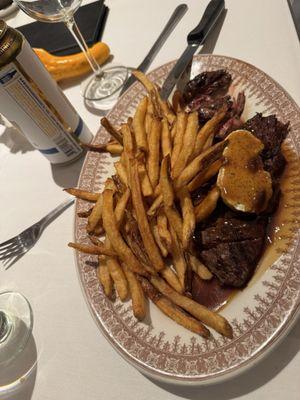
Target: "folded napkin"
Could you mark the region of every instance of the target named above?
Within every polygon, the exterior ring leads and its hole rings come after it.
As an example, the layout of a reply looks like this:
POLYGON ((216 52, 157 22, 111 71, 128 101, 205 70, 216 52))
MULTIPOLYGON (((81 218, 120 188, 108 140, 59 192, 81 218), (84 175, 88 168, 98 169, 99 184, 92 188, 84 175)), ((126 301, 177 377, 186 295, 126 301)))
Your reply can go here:
MULTIPOLYGON (((74 38, 67 28, 64 23, 56 23, 35 22, 16 28, 22 32, 31 45, 32 47, 44 49, 55 55, 66 55, 75 53, 81 51, 76 43, 74 38)), ((90 46, 99 41, 100 41, 108 12, 108 8, 104 4, 104 0, 99 0, 79 8, 75 15, 76 22, 88 45, 90 46)))

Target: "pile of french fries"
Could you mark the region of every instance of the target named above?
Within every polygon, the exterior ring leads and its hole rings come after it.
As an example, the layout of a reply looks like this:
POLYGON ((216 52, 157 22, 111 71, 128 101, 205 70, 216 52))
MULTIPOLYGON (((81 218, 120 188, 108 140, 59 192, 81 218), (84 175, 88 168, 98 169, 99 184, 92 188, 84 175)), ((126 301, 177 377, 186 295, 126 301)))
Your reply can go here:
POLYGON ((89 150, 101 152, 106 151, 121 157, 114 163, 116 174, 107 180, 102 193, 95 193, 73 188, 65 189, 68 193, 94 204, 89 210, 78 214, 87 220, 86 230, 91 244, 69 243, 69 246, 85 253, 97 255, 99 260, 97 274, 105 294, 112 299, 116 291, 121 301, 131 298, 133 313, 140 321, 146 316, 146 298, 150 299, 162 312, 182 326, 206 338, 210 336, 209 326, 226 337, 232 338, 232 328, 225 318, 194 301, 189 294, 187 286, 187 277, 191 270, 198 274, 201 279, 207 280, 213 278, 210 272, 197 258, 192 247, 192 238, 196 223, 205 220, 215 208, 220 194, 216 186, 211 189, 199 204, 194 205, 191 197, 191 193, 216 175, 223 163, 222 154, 227 142, 225 141, 212 145, 216 128, 226 113, 226 109, 222 109, 203 126, 199 128, 197 112, 187 113, 181 108, 180 93, 175 92, 171 105, 161 100, 158 88, 141 72, 135 70, 134 75, 146 87, 147 94, 139 103, 134 115, 118 128, 112 126, 106 118, 102 118, 102 124, 114 139, 103 145, 85 145, 89 150))

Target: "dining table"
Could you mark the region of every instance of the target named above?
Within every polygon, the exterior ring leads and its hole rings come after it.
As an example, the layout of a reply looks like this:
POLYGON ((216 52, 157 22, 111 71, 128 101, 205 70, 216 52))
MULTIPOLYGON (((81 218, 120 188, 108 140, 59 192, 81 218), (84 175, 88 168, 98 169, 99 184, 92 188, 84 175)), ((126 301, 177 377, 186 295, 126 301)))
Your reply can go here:
MULTIPOLYGON (((47 227, 34 247, 9 268, 0 264, 0 292, 10 290, 22 293, 30 302, 34 317, 33 332, 28 344, 20 358, 20 363, 33 365, 31 372, 15 390, 0 395, 1 400, 97 400, 101 399, 114 400, 194 399, 217 400, 241 399, 246 400, 298 400, 300 391, 300 319, 296 322, 287 335, 257 364, 238 375, 221 382, 202 386, 177 384, 161 382, 142 374, 120 356, 101 333, 89 310, 80 284, 73 250, 67 247, 67 243, 74 237, 74 204, 47 227)), ((264 71, 281 85, 299 105, 300 103, 300 45, 287 0, 225 0, 226 12, 222 21, 198 52, 229 56, 245 61, 264 71)), ((62 188, 76 186, 82 165, 83 158, 67 166, 54 166, 29 144, 21 134, 3 123, 0 127, 0 184, 1 188, 0 205, 0 243, 22 231, 45 215, 69 196, 62 188)), ((105 0, 109 11, 101 40, 109 45, 114 62, 133 68, 139 65, 161 31, 175 7, 181 2, 177 0, 105 0)), ((149 71, 179 57, 185 48, 187 35, 198 23, 209 0, 186 0, 187 11, 155 58, 149 71)), ((86 107, 80 89, 80 79, 61 83, 63 91, 94 135, 99 129, 101 117, 106 113, 99 107, 86 107)), ((12 28, 34 21, 21 11, 17 11, 5 19, 12 28)))

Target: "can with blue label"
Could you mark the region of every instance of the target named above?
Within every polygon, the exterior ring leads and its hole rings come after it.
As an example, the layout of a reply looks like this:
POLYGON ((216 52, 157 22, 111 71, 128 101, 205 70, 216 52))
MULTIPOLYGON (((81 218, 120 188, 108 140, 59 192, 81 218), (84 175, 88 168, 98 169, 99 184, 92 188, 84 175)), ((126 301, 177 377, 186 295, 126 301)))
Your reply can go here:
POLYGON ((92 134, 34 52, 22 34, 13 28, 7 26, 5 22, 0 19, 0 112, 18 129, 22 132, 35 148, 39 150, 51 163, 64 165, 74 161, 84 153, 80 143, 89 143, 92 139, 92 134))

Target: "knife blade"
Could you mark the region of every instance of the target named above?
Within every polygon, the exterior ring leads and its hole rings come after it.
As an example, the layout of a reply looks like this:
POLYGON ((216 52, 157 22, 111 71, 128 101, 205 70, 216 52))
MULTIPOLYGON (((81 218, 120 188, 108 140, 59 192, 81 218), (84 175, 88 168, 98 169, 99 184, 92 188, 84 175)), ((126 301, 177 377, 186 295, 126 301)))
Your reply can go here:
MULTIPOLYGON (((178 23, 186 12, 189 7, 185 4, 181 4, 177 6, 171 16, 163 30, 157 39, 144 59, 141 63, 136 69, 140 70, 142 72, 146 72, 151 63, 158 52, 178 23)), ((120 94, 121 95, 137 80, 132 74, 124 84, 120 94)))
POLYGON ((189 64, 198 47, 203 44, 210 32, 212 30, 222 13, 225 8, 225 0, 211 0, 206 8, 204 13, 198 25, 188 34, 187 39, 188 45, 178 60, 166 79, 161 89, 160 94, 163 100, 167 100, 172 91, 174 87, 189 64))

